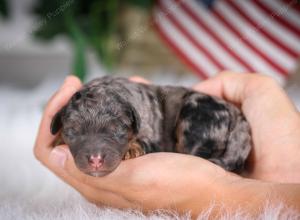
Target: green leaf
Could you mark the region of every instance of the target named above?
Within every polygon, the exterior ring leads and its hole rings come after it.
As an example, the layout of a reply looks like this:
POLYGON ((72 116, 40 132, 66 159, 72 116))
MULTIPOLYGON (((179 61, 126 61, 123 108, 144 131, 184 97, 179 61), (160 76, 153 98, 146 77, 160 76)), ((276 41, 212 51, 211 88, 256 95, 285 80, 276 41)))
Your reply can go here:
POLYGON ((83 81, 84 81, 87 71, 86 64, 85 49, 86 45, 86 40, 84 35, 80 29, 80 27, 76 23, 74 19, 74 16, 69 12, 64 15, 66 25, 67 25, 69 33, 73 41, 74 47, 73 68, 73 74, 77 76, 83 81))
POLYGON ((58 35, 60 35, 67 34, 66 27, 63 21, 63 18, 57 18, 50 21, 45 20, 47 21, 44 24, 39 26, 39 28, 34 31, 34 36, 42 40, 48 41, 51 40, 58 35))
POLYGON ((61 33, 63 35, 68 34, 66 25, 64 21, 64 14, 74 10, 74 0, 64 0, 66 1, 54 0, 50 1, 44 0, 38 0, 32 11, 36 16, 37 24, 39 21, 41 25, 37 26, 37 28, 34 32, 34 36, 43 40, 50 40, 54 38, 61 33))
POLYGON ((153 7, 154 1, 155 0, 127 0, 128 3, 134 6, 136 6, 146 9, 151 9, 152 5, 153 7))
POLYGON ((117 62, 118 53, 121 53, 117 48, 117 44, 120 27, 119 17, 123 9, 127 6, 134 6, 141 7, 150 11, 151 7, 153 6, 154 0, 50 0, 36 0, 33 12, 37 17, 38 20, 46 19, 45 25, 39 26, 34 35, 44 40, 51 40, 58 35, 65 35, 72 41, 74 49, 74 71, 83 78, 86 70, 85 57, 85 50, 89 47, 93 49, 106 67, 112 69, 117 62), (66 7, 62 7, 68 3, 71 3, 66 7))
POLYGON ((78 42, 73 43, 75 44, 74 54, 73 61, 73 74, 80 78, 82 82, 83 80, 84 82, 86 75, 87 71, 86 64, 85 50, 84 45, 78 42))
POLYGON ((0 0, 0 13, 3 17, 7 18, 9 14, 8 5, 6 1, 7 0, 0 0))

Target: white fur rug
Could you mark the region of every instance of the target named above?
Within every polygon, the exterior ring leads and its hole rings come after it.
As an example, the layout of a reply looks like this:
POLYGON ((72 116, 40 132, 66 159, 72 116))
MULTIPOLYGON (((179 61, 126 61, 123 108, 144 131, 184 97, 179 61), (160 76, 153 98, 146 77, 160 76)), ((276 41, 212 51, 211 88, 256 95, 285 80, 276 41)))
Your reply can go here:
MULTIPOLYGON (((26 219, 35 219, 39 220, 54 219, 140 219, 190 219, 189 213, 183 216, 179 216, 173 213, 158 211, 149 216, 145 216, 140 212, 136 210, 128 210, 124 211, 106 207, 100 208, 88 203, 76 192, 57 178, 36 161, 32 153, 32 149, 42 111, 42 107, 46 102, 49 97, 58 87, 62 79, 49 79, 37 87, 27 91, 4 87, 0 87, 1 100, 0 105, 0 138, 1 142, 0 149, 0 219, 11 220, 26 219)), ((266 205, 259 219, 300 219, 300 213, 296 213, 289 209, 285 209, 281 203, 271 206, 266 205)), ((195 83, 195 78, 180 80, 166 77, 162 78, 154 78, 155 82, 171 83, 189 85, 195 83)), ((235 213, 224 213, 219 219, 251 219, 248 215, 240 210, 235 213)), ((199 219, 209 219, 210 209, 200 215, 199 219)))

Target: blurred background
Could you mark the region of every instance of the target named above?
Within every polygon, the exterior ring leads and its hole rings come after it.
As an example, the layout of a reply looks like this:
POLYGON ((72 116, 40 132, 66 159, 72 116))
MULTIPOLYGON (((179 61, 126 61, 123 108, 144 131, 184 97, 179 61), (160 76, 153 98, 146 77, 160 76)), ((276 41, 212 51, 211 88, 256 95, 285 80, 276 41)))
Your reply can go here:
MULTIPOLYGON (((281 84, 300 110, 300 6, 298 0, 257 0, 253 1, 199 0, 87 0, 0 0, 0 141, 0 218, 9 219, 31 219, 33 214, 38 219, 54 219, 59 216, 45 216, 41 210, 47 210, 53 213, 69 211, 66 215, 70 217, 70 197, 72 206, 76 206, 75 193, 56 178, 36 161, 31 153, 44 105, 68 74, 75 74, 84 81, 107 74, 125 76, 140 75, 158 84, 169 84, 190 86, 219 72, 226 69, 242 72, 258 72, 271 76, 281 84), (57 203, 61 204, 61 210, 54 209, 57 203), (53 206, 49 207, 49 201, 53 202, 53 206)), ((87 208, 85 202, 81 201, 81 205, 87 208)), ((91 212, 96 212, 90 206, 91 212)))

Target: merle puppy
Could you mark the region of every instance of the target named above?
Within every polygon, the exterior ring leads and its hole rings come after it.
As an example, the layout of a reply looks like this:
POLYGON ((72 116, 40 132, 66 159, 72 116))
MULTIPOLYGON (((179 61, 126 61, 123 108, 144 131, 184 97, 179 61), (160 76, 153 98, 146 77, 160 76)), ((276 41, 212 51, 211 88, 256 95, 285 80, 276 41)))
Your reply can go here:
POLYGON ((189 154, 205 158, 229 171, 241 171, 251 148, 251 142, 249 125, 237 107, 220 99, 182 87, 146 85, 132 82, 124 78, 116 78, 107 76, 95 79, 84 85, 82 89, 73 95, 70 101, 57 113, 52 122, 51 127, 52 134, 56 134, 61 130, 61 140, 69 146, 77 167, 85 173, 94 176, 103 176, 111 172, 118 166, 122 159, 127 159, 154 152, 175 152, 189 154))

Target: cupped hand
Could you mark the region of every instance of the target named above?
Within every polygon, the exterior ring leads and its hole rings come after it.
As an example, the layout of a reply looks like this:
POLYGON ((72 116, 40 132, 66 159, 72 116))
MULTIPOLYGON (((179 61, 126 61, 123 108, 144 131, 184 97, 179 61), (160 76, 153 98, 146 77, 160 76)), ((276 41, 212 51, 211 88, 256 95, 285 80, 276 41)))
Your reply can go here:
POLYGON ((216 76, 197 85, 193 89, 223 98, 240 106, 251 127, 253 143, 253 148, 248 163, 246 176, 251 178, 279 182, 291 182, 300 183, 300 115, 295 107, 282 88, 272 79, 266 76, 255 74, 238 74, 230 72, 224 72, 216 76))
MULTIPOLYGON (((108 175, 100 178, 88 176, 78 170, 67 145, 52 146, 56 137, 50 133, 50 125, 53 117, 68 101, 75 92, 81 88, 81 83, 76 77, 70 76, 65 81, 61 88, 58 91, 50 100, 47 105, 42 118, 34 149, 35 156, 48 168, 67 183, 72 186, 86 198, 93 203, 109 205, 120 208, 141 208, 144 210, 152 210, 160 208, 171 208, 180 211, 185 207, 188 209, 190 201, 195 195, 195 191, 199 194, 201 199, 198 204, 197 208, 201 208, 208 207, 211 201, 212 196, 223 193, 217 189, 219 184, 237 180, 239 177, 226 172, 221 168, 203 159, 188 155, 169 153, 162 153, 150 154, 134 159, 123 161, 114 172, 108 175)), ((141 83, 148 83, 144 80, 136 77, 131 79, 141 83)))
MULTIPOLYGON (((55 138, 50 132, 50 125, 53 117, 68 101, 75 92, 81 88, 81 82, 75 77, 67 77, 64 84, 50 100, 45 109, 34 148, 34 153, 38 160, 67 183, 71 185, 86 198, 93 203, 109 205, 120 208, 140 208, 145 211, 164 208, 169 208, 182 212, 191 210, 193 215, 207 208, 213 200, 223 203, 236 203, 240 205, 249 195, 258 194, 252 192, 256 187, 248 187, 253 182, 225 171, 221 168, 203 159, 188 155, 169 153, 155 153, 122 162, 117 169, 110 174, 100 178, 88 176, 79 171, 76 167, 68 146, 64 145, 53 147, 52 145, 55 138), (245 193, 235 194, 235 199, 228 200, 228 197, 232 198, 232 188, 235 192, 238 188, 245 193), (252 189, 246 191, 242 189, 252 189)), ((271 80, 264 77, 245 74, 222 73, 218 76, 196 86, 195 89, 224 98, 239 105, 242 109, 252 128, 254 147, 249 164, 253 165, 249 172, 248 177, 275 181, 297 181, 292 176, 295 169, 289 172, 288 168, 292 168, 293 163, 299 158, 299 146, 297 134, 299 138, 299 114, 281 89, 271 80)), ((133 80, 143 83, 148 83, 139 77, 133 80)))

